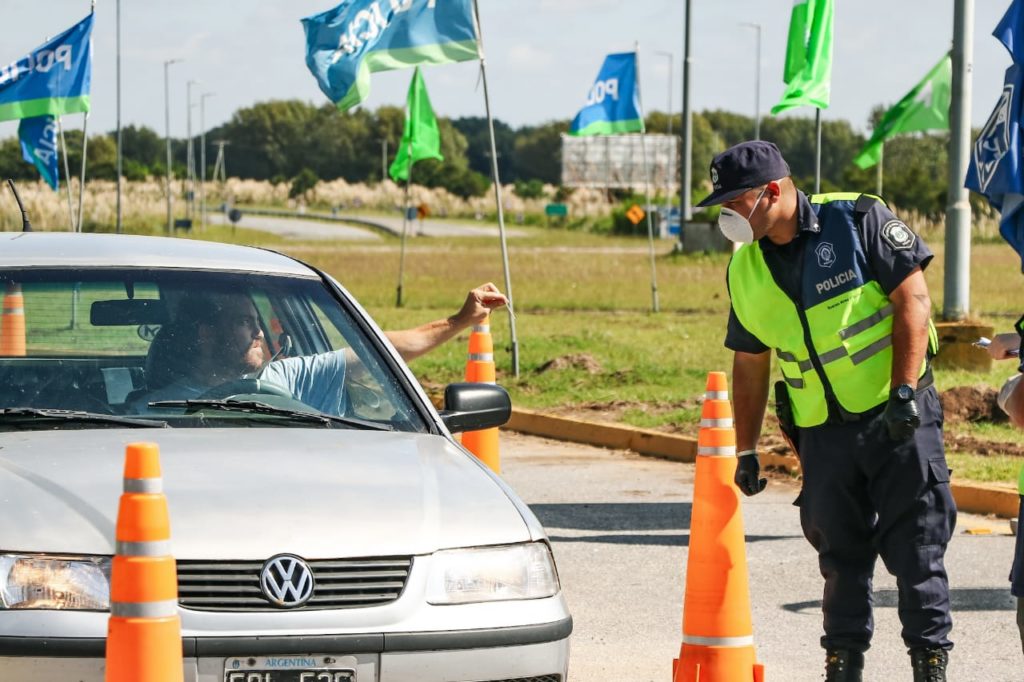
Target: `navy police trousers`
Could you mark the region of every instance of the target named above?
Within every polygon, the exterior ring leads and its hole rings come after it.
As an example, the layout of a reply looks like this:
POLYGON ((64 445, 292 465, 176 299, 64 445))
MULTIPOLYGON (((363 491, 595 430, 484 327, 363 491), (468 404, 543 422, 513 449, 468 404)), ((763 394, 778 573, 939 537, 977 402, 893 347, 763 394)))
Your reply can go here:
POLYGON ((934 386, 920 391, 917 400, 922 423, 911 440, 900 442, 891 441, 880 414, 851 423, 823 425, 799 430, 798 445, 804 483, 797 501, 804 535, 818 552, 820 570, 825 580, 823 599, 824 631, 822 647, 866 651, 873 633, 872 582, 876 559, 879 555, 888 571, 897 578, 899 611, 903 640, 908 648, 953 647, 947 636, 951 628, 950 602, 944 554, 956 522, 956 510, 950 489, 942 437, 942 409, 934 386))

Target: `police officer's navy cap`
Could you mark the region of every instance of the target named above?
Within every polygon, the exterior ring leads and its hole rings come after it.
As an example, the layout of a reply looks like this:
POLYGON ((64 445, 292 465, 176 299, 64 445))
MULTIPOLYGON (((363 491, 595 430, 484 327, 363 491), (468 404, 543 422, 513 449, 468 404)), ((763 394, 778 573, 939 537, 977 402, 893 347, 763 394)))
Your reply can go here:
POLYGON ((719 204, 734 198, 749 190, 790 175, 790 169, 777 146, 773 143, 764 141, 748 141, 736 145, 717 155, 712 161, 710 169, 713 192, 697 205, 701 207, 719 204))

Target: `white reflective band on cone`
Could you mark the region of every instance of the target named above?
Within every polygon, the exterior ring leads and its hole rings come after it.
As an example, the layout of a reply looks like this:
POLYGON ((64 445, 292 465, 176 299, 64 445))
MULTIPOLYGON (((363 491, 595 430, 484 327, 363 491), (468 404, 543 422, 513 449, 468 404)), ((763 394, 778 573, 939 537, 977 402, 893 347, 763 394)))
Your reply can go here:
POLYGON ((715 428, 732 428, 734 424, 732 418, 725 418, 721 419, 702 419, 700 423, 700 427, 715 428))
POLYGON ((149 478, 135 479, 125 478, 123 481, 123 491, 127 493, 132 493, 155 494, 163 492, 162 482, 162 478, 149 478))
POLYGON ((493 353, 479 353, 475 354, 471 353, 469 356, 469 361, 484 361, 493 362, 493 353))
POLYGON ((474 332, 485 333, 490 333, 490 328, 489 324, 487 325, 474 325, 473 330, 474 332))
POLYGON ((732 637, 704 637, 688 635, 684 634, 682 640, 683 644, 699 645, 704 646, 734 647, 753 646, 753 639, 752 635, 748 636, 732 637))
POLYGON ((131 542, 121 541, 116 541, 115 553, 120 556, 131 556, 154 557, 172 556, 170 540, 164 540, 160 541, 131 542))
POLYGON ((736 447, 734 446, 711 447, 705 446, 698 446, 698 455, 706 456, 733 457, 736 455, 736 447))
POLYGON ((705 400, 728 400, 728 391, 707 391, 705 395, 705 400))
POLYGON ((178 615, 178 604, 176 600, 133 603, 129 602, 112 602, 110 616, 128 618, 157 618, 172 617, 178 615))
POLYGON ((24 315, 24 307, 6 307, 6 305, 3 309, 3 314, 13 314, 24 315))

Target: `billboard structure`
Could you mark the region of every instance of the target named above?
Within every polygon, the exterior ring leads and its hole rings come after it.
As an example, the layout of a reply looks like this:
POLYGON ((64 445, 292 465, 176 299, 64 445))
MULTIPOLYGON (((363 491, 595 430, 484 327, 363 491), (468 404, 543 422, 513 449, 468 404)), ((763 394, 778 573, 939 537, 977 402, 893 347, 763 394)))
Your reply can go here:
POLYGON ((620 188, 644 192, 644 151, 641 146, 642 140, 646 137, 647 153, 651 186, 657 190, 667 189, 669 194, 674 193, 678 187, 678 137, 673 135, 655 134, 635 134, 590 136, 576 137, 562 134, 562 185, 568 187, 605 188, 620 188))

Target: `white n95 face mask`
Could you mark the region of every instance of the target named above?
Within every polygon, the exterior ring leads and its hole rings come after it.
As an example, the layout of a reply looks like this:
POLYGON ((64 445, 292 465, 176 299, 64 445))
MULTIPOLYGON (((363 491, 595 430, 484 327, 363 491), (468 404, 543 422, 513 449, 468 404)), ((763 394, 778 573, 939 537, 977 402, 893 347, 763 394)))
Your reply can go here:
POLYGON ((751 243, 755 237, 749 220, 756 210, 767 189, 767 185, 759 194, 748 216, 744 217, 730 208, 722 207, 718 221, 719 228, 724 236, 732 242, 743 243, 751 243))

